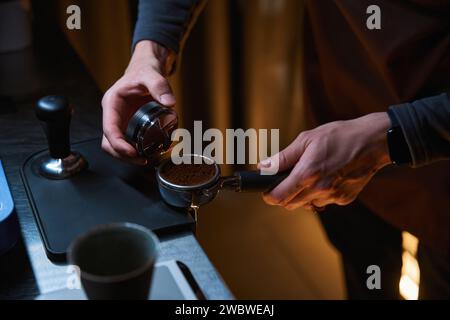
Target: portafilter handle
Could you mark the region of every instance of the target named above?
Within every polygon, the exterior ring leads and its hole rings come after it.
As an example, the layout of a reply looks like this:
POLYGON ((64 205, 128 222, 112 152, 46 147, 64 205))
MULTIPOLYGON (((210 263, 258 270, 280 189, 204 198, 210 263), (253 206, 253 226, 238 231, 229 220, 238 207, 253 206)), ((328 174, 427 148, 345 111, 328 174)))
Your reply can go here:
POLYGON ((286 171, 271 175, 267 174, 262 174, 260 170, 256 170, 254 171, 239 171, 234 173, 234 176, 228 177, 223 178, 222 186, 226 188, 231 188, 238 192, 264 192, 269 191, 276 187, 280 183, 290 174, 290 171, 286 171))

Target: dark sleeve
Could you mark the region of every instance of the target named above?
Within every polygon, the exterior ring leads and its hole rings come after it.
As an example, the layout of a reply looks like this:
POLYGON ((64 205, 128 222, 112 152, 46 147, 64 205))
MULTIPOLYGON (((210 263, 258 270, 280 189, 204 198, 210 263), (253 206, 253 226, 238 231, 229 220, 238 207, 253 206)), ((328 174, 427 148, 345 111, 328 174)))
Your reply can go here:
POLYGON ((419 100, 413 102, 390 107, 399 122, 409 147, 413 162, 412 167, 419 167, 439 160, 450 159, 450 99, 449 94, 445 93, 440 95, 419 100))
POLYGON ((195 19, 196 13, 201 10, 202 4, 206 1, 198 0, 139 0, 138 11, 138 16, 134 33, 133 42, 133 50, 137 42, 144 40, 151 40, 159 43, 178 54, 183 39, 188 32, 190 25, 195 19))

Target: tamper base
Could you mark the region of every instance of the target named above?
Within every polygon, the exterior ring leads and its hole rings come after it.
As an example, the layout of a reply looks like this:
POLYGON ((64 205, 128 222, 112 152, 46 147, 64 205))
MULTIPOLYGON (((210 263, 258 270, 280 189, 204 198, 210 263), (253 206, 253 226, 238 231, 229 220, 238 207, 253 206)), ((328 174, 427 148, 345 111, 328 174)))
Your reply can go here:
POLYGON ((59 180, 68 178, 78 173, 86 168, 88 164, 81 154, 74 152, 67 157, 63 159, 56 159, 52 158, 48 155, 42 158, 41 163, 39 169, 40 174, 45 177, 49 179, 59 180))

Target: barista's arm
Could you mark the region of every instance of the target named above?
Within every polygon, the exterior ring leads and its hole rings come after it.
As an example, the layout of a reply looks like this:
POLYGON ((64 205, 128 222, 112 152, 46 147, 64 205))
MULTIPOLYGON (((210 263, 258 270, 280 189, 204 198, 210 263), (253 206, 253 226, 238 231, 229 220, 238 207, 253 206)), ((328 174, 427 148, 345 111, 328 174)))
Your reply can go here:
POLYGON ((206 3, 206 0, 139 0, 138 17, 136 24, 133 40, 133 50, 138 42, 144 40, 150 40, 160 44, 174 53, 178 54, 182 48, 187 37, 198 16, 206 3))
POLYGON ((450 99, 448 94, 445 93, 440 95, 419 100, 409 103, 393 106, 390 108, 393 114, 397 119, 401 127, 411 155, 413 167, 419 167, 439 160, 450 159, 450 99))
MULTIPOLYGON (((270 192, 264 195, 265 201, 270 204, 283 206, 290 210, 300 207, 323 207, 329 204, 347 205, 355 199, 378 170, 391 163, 386 133, 392 124, 387 112, 369 114, 353 120, 332 122, 302 133, 286 148, 276 155, 261 163, 259 167, 282 171, 291 170, 290 175, 270 192)), ((413 167, 425 165, 438 160, 450 159, 450 101, 447 93, 438 96, 422 99, 411 103, 390 107, 401 126, 410 151, 413 167)))
POLYGON ((139 0, 139 8, 138 19, 133 40, 133 54, 129 64, 124 74, 105 94, 102 101, 103 113, 103 131, 102 148, 112 156, 140 164, 146 163, 146 159, 140 159, 133 147, 126 140, 123 133, 132 114, 142 105, 152 100, 156 100, 161 104, 169 107, 174 105, 176 101, 167 77, 174 69, 176 54, 180 51, 192 25, 206 1, 200 0, 139 0))

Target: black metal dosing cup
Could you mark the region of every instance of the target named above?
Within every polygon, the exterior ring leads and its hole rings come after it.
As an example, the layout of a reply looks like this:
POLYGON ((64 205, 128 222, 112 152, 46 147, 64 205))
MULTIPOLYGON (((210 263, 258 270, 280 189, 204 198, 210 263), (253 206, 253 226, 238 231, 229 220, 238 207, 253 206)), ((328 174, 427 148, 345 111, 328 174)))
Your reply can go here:
POLYGON ((233 176, 222 177, 220 171, 219 165, 212 159, 202 155, 191 154, 193 155, 184 155, 183 158, 188 157, 193 158, 200 157, 204 163, 215 166, 215 174, 209 180, 197 185, 178 185, 164 178, 162 173, 165 166, 171 162, 171 158, 167 158, 161 163, 157 169, 157 179, 160 193, 164 201, 170 205, 184 208, 195 207, 197 208, 212 201, 221 189, 230 189, 237 192, 263 192, 271 190, 289 175, 289 172, 283 172, 272 175, 263 175, 259 170, 253 171, 243 171, 235 172, 233 176))
POLYGON ((148 298, 153 271, 159 248, 159 241, 153 232, 139 225, 128 223, 115 223, 97 227, 74 240, 68 251, 69 262, 79 268, 81 283, 88 299, 97 300, 144 300, 148 298))

